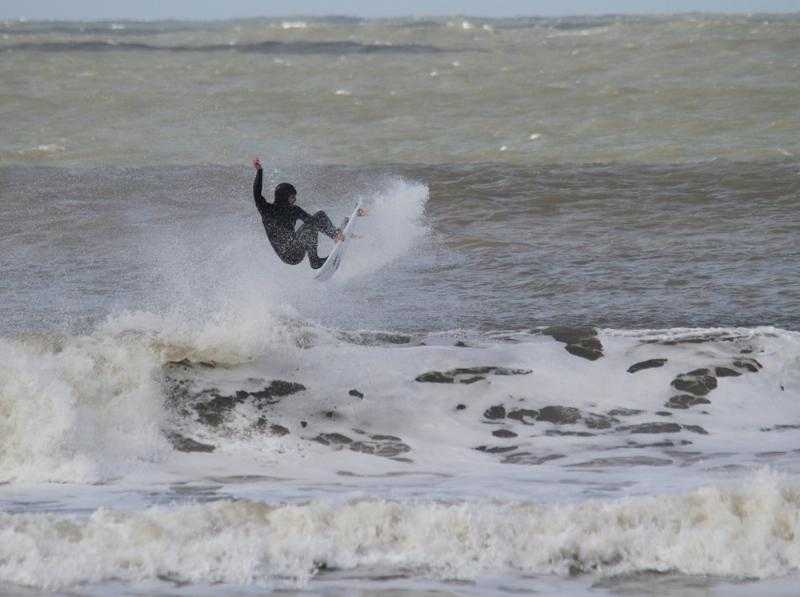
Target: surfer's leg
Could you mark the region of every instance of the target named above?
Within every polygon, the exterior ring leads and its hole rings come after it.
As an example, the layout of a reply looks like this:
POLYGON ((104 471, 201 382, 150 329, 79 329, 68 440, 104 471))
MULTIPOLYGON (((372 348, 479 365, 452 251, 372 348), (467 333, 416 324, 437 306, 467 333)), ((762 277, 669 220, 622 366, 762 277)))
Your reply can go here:
POLYGON ((313 269, 318 269, 324 264, 325 258, 319 257, 317 252, 318 246, 318 225, 316 215, 313 219, 308 221, 301 225, 298 229, 295 234, 296 243, 308 254, 310 264, 313 269))
POLYGON ((305 221, 295 233, 295 239, 302 243, 312 243, 316 246, 317 241, 316 234, 321 232, 333 238, 338 231, 324 211, 319 211, 310 218, 305 221))
POLYGON ((306 254, 305 250, 301 247, 297 246, 298 247, 293 247, 281 254, 279 256, 283 262, 292 265, 296 265, 302 262, 306 254))
POLYGON ((312 219, 318 231, 322 232, 331 237, 333 237, 336 233, 336 228, 333 224, 330 219, 324 211, 317 211, 312 218, 312 219))

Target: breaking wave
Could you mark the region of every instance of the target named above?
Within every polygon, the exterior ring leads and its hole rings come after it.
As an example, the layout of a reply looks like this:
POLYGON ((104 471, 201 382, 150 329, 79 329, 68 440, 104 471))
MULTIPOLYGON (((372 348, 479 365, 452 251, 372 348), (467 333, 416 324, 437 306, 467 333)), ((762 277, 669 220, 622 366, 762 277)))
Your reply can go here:
POLYGON ((68 338, 39 338, 22 341, 0 340, 0 481, 52 481, 93 483, 124 475, 140 462, 155 460, 169 448, 159 432, 163 415, 161 391, 155 377, 156 362, 147 348, 133 338, 97 334, 93 336, 68 338))
POLYGON ((50 514, 0 515, 0 578, 8 583, 53 589, 113 579, 134 582, 159 579, 175 582, 256 584, 270 587, 303 586, 316 575, 335 569, 393 571, 444 579, 472 580, 484 575, 515 574, 579 575, 587 573, 602 576, 658 571, 742 579, 760 579, 793 573, 800 567, 800 551, 795 538, 800 531, 800 486, 763 472, 734 487, 704 487, 682 495, 664 495, 608 501, 592 500, 577 504, 545 505, 528 502, 455 502, 360 500, 337 505, 321 502, 293 505, 270 505, 246 500, 129 512, 100 509, 87 518, 50 514))
POLYGON ((800 428, 800 412, 795 399, 800 388, 798 334, 774 329, 669 330, 662 332, 631 332, 585 328, 558 328, 501 336, 462 332, 408 335, 370 332, 345 332, 265 311, 261 319, 211 317, 206 321, 168 319, 148 313, 127 313, 111 319, 89 336, 35 337, 0 342, 0 480, 8 482, 46 481, 99 482, 121 477, 143 466, 154 466, 171 453, 167 439, 178 433, 206 443, 207 450, 224 449, 232 440, 261 451, 277 429, 296 450, 316 445, 321 457, 336 460, 340 450, 427 464, 443 470, 464 462, 604 470, 634 466, 697 466, 698 476, 715 459, 718 466, 749 466, 793 451, 793 429, 800 428))

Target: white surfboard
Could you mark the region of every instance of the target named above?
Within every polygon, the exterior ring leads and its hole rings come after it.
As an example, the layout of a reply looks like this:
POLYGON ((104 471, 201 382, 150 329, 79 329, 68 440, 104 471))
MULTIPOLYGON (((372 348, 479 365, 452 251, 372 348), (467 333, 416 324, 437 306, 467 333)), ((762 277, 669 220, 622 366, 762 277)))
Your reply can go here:
POLYGON ((345 237, 345 241, 337 242, 321 268, 315 273, 314 279, 321 281, 326 281, 330 279, 340 267, 346 248, 352 241, 348 239, 350 233, 353 229, 357 216, 358 211, 361 207, 363 201, 359 200, 354 210, 342 231, 345 237))

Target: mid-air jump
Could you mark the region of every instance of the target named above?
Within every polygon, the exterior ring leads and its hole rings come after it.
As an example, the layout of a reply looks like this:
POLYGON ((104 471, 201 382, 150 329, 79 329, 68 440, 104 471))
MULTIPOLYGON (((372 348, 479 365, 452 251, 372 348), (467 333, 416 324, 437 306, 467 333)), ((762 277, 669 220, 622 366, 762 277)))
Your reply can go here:
POLYGON ((335 227, 324 211, 318 211, 312 216, 295 204, 296 198, 296 189, 292 184, 283 182, 277 185, 274 191, 274 202, 269 204, 262 195, 262 180, 263 172, 260 159, 256 158, 253 162, 256 172, 253 188, 253 193, 256 206, 260 215, 270 243, 281 260, 290 265, 298 265, 307 254, 311 268, 318 269, 326 262, 326 257, 319 257, 317 253, 318 233, 322 232, 339 243, 345 239, 341 229, 335 227), (303 224, 295 231, 296 220, 302 220, 303 224))

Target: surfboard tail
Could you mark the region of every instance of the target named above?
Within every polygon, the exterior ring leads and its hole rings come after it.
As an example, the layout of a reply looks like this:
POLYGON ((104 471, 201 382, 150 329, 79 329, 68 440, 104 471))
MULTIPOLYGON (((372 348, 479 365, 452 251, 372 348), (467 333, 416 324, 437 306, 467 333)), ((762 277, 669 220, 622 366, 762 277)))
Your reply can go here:
MULTIPOLYGON (((345 250, 346 242, 337 242, 325 262, 315 275, 314 278, 319 281, 325 281, 331 278, 340 266, 345 250)), ((350 216, 345 218, 341 229, 346 238, 350 233, 354 225, 358 211, 361 207, 363 201, 359 200, 350 216)))

